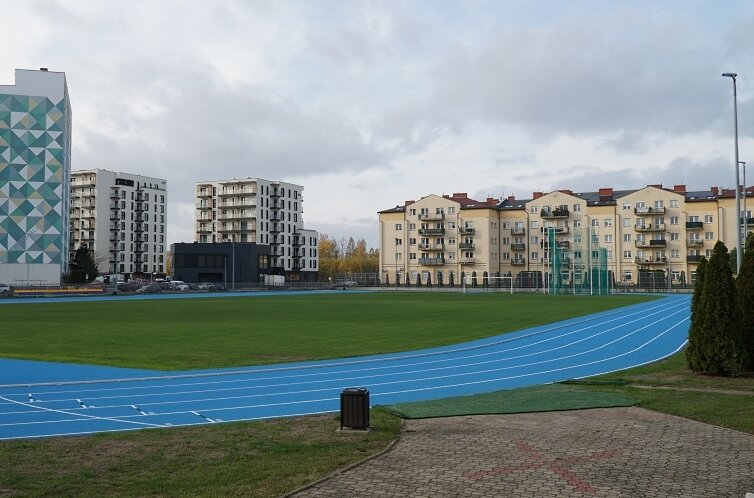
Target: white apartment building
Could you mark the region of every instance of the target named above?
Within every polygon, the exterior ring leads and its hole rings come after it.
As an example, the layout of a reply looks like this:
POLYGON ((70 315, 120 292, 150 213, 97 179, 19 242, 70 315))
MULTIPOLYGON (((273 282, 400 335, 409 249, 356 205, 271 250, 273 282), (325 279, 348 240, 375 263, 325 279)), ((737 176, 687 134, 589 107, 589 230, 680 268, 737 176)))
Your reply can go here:
POLYGON ((94 250, 100 273, 117 273, 125 276, 164 273, 167 243, 167 181, 162 179, 100 169, 72 172, 70 186, 70 243, 69 250, 71 254, 80 246, 86 246, 94 250))
POLYGON ((318 271, 317 232, 312 230, 304 230, 303 213, 303 186, 290 183, 253 178, 196 182, 196 241, 202 243, 225 242, 248 242, 271 246, 271 267, 280 272, 318 271))

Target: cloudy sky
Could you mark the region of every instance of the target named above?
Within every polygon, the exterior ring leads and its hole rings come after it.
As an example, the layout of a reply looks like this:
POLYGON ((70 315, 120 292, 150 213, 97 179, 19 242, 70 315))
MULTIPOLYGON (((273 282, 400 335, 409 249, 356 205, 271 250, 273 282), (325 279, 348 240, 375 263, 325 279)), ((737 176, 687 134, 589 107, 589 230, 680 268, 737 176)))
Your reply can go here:
POLYGON ((12 84, 14 68, 46 68, 66 72, 74 117, 73 170, 100 168, 159 177, 169 180, 169 242, 193 241, 195 181, 250 176, 304 184, 306 226, 334 236, 365 237, 371 246, 377 245, 377 211, 433 193, 467 192, 474 197, 531 196, 531 191, 567 188, 583 192, 601 187, 634 188, 653 183, 685 183, 691 189, 734 186, 732 82, 720 73, 738 72, 740 160, 754 160, 754 3, 749 1, 558 1, 536 0, 402 1, 88 0, 0 0, 5 41, 0 56, 0 84, 12 84))

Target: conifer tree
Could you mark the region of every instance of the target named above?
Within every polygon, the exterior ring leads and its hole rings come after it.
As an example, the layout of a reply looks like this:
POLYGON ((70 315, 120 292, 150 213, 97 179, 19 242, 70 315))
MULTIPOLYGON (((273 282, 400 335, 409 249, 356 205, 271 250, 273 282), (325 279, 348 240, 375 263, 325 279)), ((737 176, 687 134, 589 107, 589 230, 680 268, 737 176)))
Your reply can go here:
POLYGON ((749 234, 746 240, 746 248, 740 271, 736 280, 736 293, 738 308, 741 318, 742 340, 748 356, 748 370, 754 371, 754 232, 749 234))
POLYGON ((707 260, 703 255, 700 260, 697 268, 695 285, 691 303, 691 313, 689 335, 689 343, 685 353, 689 368, 693 371, 699 372, 701 367, 703 336, 701 322, 700 305, 704 289, 705 276, 705 272, 707 264, 707 260))
POLYGON ((702 299, 696 314, 701 320, 702 333, 701 350, 700 372, 713 375, 738 376, 742 372, 747 358, 741 335, 741 324, 732 272, 729 264, 728 251, 722 242, 718 241, 714 248, 712 256, 705 269, 705 279, 702 299))

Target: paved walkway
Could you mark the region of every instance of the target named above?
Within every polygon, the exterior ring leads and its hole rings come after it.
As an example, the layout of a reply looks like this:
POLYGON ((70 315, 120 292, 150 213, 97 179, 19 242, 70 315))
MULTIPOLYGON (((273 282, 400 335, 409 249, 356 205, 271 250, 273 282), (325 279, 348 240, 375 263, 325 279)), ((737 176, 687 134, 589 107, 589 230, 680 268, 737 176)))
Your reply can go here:
POLYGON ((754 490, 754 436, 633 407, 529 414, 461 417, 407 421, 405 432, 396 446, 385 454, 294 495, 300 497, 505 497, 511 496, 584 497, 743 497, 754 490))

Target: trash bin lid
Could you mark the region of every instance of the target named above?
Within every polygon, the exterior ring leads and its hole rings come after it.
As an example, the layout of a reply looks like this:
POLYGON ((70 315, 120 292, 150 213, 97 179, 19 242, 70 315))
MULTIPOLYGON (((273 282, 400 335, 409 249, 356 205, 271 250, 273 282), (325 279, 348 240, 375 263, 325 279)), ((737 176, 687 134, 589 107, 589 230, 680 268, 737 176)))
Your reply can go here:
POLYGON ((363 387, 359 387, 361 388, 347 388, 343 389, 342 393, 345 394, 368 394, 368 389, 363 387))

